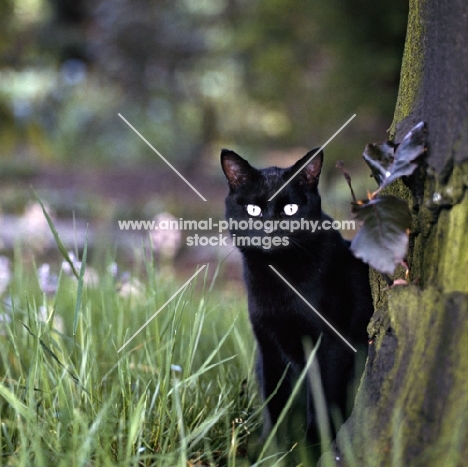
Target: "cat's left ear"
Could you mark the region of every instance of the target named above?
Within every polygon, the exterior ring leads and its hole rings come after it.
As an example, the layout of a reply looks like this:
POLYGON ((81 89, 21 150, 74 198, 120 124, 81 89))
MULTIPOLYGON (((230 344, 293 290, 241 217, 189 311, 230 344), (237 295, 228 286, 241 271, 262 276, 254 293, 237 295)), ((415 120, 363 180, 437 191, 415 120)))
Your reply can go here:
POLYGON ((324 155, 323 151, 317 152, 320 148, 315 148, 310 151, 302 158, 294 164, 291 170, 294 174, 306 163, 305 167, 301 171, 299 175, 302 175, 308 185, 312 187, 317 187, 321 171, 323 160, 324 155))

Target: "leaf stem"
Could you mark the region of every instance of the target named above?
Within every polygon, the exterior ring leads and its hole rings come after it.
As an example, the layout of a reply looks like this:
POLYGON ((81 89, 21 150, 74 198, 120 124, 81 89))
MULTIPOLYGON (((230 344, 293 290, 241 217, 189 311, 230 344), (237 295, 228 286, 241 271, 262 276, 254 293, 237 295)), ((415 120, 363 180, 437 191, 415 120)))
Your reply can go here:
POLYGON ((340 169, 347 182, 350 189, 354 204, 355 202, 356 204, 357 200, 357 199, 354 192, 351 181, 351 177, 347 171, 345 170, 343 161, 339 160, 336 164, 336 168, 340 169))

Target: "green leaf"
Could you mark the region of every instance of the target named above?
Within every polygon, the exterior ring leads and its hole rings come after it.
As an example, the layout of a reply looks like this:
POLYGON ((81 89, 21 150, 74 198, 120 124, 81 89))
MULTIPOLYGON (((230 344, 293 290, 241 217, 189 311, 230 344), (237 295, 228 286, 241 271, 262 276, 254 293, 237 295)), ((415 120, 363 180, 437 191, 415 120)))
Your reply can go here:
POLYGON ((362 226, 352 241, 351 248, 354 255, 380 272, 391 275, 394 271, 397 264, 405 258, 408 246, 408 235, 412 220, 410 211, 406 202, 393 196, 381 196, 370 200, 352 204, 352 210, 358 220, 362 222, 362 226))
POLYGON ((63 257, 69 264, 74 275, 79 278, 78 272, 77 272, 72 260, 69 256, 67 250, 63 244, 55 227, 52 220, 46 210, 39 196, 36 191, 32 188, 35 196, 42 209, 44 215, 47 221, 53 235, 58 248, 61 253, 63 257))
POLYGON ((374 144, 368 144, 365 149, 363 156, 366 162, 371 169, 374 177, 379 185, 379 191, 390 184, 399 177, 411 175, 417 167, 416 159, 424 153, 425 149, 425 126, 424 122, 419 122, 404 138, 398 146, 390 142, 384 143, 380 145, 374 144))

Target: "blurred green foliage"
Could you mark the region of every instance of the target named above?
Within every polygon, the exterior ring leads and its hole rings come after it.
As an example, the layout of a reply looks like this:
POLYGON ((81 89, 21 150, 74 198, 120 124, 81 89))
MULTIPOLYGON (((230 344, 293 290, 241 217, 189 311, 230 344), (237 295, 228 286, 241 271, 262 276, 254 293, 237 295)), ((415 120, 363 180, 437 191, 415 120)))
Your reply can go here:
POLYGON ((407 1, 323 0, 175 0, 100 0, 96 2, 64 0, 5 0, 0 5, 0 141, 1 167, 12 167, 12 160, 23 165, 48 164, 132 166, 154 160, 154 154, 142 145, 136 144, 135 136, 118 117, 119 111, 163 153, 192 167, 216 160, 221 146, 231 146, 253 154, 270 149, 317 145, 324 142, 353 112, 359 116, 330 150, 341 159, 357 156, 369 140, 382 139, 382 132, 390 123, 396 96, 407 15, 407 1))

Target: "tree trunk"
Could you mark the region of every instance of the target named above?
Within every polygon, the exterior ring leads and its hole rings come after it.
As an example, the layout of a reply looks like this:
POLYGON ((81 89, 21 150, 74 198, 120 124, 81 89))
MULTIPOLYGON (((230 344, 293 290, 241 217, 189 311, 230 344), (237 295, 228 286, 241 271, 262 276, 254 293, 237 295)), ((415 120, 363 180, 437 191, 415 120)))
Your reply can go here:
POLYGON ((468 13, 466 0, 410 0, 409 18, 399 93, 390 137, 397 142, 420 120, 427 123, 428 151, 426 157, 427 166, 405 183, 398 181, 388 191, 407 200, 413 210, 413 224, 408 255, 410 274, 409 285, 388 289, 378 273, 371 273, 376 312, 368 330, 373 337, 367 364, 352 416, 339 432, 334 456, 338 465, 362 466, 447 467, 468 465, 468 199, 466 193, 468 178, 468 13))

